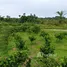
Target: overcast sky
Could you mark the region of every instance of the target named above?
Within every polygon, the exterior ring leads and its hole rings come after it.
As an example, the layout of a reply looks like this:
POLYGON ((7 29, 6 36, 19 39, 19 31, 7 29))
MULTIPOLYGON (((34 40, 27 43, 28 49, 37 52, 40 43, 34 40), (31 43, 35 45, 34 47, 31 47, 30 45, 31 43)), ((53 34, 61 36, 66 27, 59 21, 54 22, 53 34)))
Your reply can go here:
POLYGON ((60 10, 67 11, 67 0, 0 0, 0 15, 4 16, 9 15, 13 17, 18 17, 18 15, 22 15, 24 13, 28 14, 26 15, 31 14, 29 13, 35 14, 40 17, 50 17, 51 15, 51 17, 56 15, 56 11, 62 11, 60 10))

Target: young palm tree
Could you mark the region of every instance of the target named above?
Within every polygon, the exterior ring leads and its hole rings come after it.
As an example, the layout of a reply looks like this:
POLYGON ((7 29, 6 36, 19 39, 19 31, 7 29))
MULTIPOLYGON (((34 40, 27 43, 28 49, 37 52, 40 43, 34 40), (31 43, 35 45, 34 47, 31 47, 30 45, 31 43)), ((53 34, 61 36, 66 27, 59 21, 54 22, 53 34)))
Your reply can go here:
POLYGON ((65 11, 58 11, 56 12, 59 16, 59 23, 62 23, 65 17, 63 16, 67 14, 63 12, 65 11))

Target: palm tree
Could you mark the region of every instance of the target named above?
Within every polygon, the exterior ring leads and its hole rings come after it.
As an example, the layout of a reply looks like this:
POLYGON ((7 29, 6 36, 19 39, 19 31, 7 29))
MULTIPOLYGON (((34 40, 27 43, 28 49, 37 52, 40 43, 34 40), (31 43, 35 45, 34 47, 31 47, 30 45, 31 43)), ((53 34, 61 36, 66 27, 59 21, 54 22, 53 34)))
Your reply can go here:
POLYGON ((21 15, 18 16, 21 17, 21 15))
POLYGON ((63 16, 67 14, 63 12, 65 11, 58 11, 56 12, 59 16, 59 23, 62 23, 65 17, 63 16))

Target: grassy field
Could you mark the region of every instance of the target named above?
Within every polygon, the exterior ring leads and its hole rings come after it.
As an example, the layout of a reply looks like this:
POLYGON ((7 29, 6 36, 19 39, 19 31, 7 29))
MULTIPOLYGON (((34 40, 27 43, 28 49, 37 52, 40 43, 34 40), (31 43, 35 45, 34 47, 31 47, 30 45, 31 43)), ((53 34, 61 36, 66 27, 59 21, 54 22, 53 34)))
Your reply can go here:
MULTIPOLYGON (((48 27, 48 30, 47 28, 46 30, 44 25, 40 25, 42 26, 38 25, 39 26, 41 27, 41 31, 40 32, 36 34, 37 33, 32 33, 25 31, 27 32, 18 31, 13 34, 18 35, 23 39, 23 40, 25 43, 25 47, 27 47, 29 52, 29 57, 33 57, 33 58, 37 57, 37 56, 40 51, 41 46, 44 44, 44 40, 43 37, 40 36, 41 32, 42 31, 43 31, 49 34, 49 35, 51 39, 51 45, 55 48, 55 52, 54 57, 59 59, 64 57, 65 55, 67 58, 67 31, 65 31, 61 29, 63 28, 60 27, 59 30, 60 28, 61 30, 60 30, 59 31, 57 27, 56 30, 53 30, 53 26, 52 29, 48 27), (35 38, 35 39, 32 43, 29 38, 30 36, 34 36, 35 38), (62 36, 61 34, 62 38, 62 39, 57 38, 56 36, 60 34, 61 32, 62 36)), ((5 25, 1 24, 0 28, 1 26, 0 31, 0 57, 6 57, 10 55, 15 53, 17 51, 15 42, 15 38, 13 37, 12 33, 9 33, 10 30, 14 27, 14 28, 20 26, 22 26, 22 24, 17 25, 17 24, 12 25, 14 24, 3 24, 5 25)), ((35 61, 34 58, 33 60, 32 58, 32 65, 35 61)))
MULTIPOLYGON (((30 40, 29 40, 29 36, 31 36, 32 34, 28 33, 19 32, 17 34, 21 37, 22 37, 24 41, 26 41, 26 45, 29 48, 29 50, 32 56, 34 56, 34 55, 36 56, 40 49, 41 46, 44 44, 44 41, 42 37, 40 37, 40 34, 33 34, 33 36, 35 36, 36 40, 32 43, 30 42, 30 40), (32 50, 31 50, 32 49, 32 50)), ((60 33, 65 33, 65 32, 60 32, 60 31, 57 32, 57 31, 44 31, 46 32, 49 33, 50 36, 52 40, 51 44, 55 47, 55 52, 58 57, 64 57, 64 56, 67 56, 67 36, 65 38, 63 38, 63 40, 58 41, 57 38, 55 37, 55 35, 60 33)), ((66 32, 67 33, 67 32, 66 32)))

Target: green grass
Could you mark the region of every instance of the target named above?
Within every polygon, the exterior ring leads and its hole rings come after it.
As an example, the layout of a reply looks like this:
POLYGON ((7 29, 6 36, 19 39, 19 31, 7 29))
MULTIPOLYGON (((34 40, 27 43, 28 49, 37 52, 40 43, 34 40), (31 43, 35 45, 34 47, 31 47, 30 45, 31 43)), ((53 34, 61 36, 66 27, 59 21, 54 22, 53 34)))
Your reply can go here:
MULTIPOLYGON (((40 47, 44 44, 44 40, 43 39, 40 35, 40 33, 38 34, 33 34, 27 33, 19 32, 16 34, 21 35, 19 36, 23 38, 22 39, 26 42, 26 46, 27 46, 29 50, 31 55, 34 56, 36 56, 39 51, 40 51, 40 47), (32 43, 30 42, 29 37, 31 35, 35 36, 36 40, 32 43)), ((67 56, 67 37, 60 41, 57 41, 57 37, 56 39, 55 34, 64 33, 59 31, 58 32, 54 31, 44 31, 48 33, 49 33, 51 39, 51 43, 53 47, 54 45, 56 55, 58 56, 56 57, 61 57, 59 58, 66 56, 67 56)))
POLYGON ((52 40, 52 44, 55 48, 55 52, 58 58, 59 56, 60 58, 66 56, 67 56, 67 36, 62 39, 63 40, 58 40, 55 36, 56 34, 63 33, 67 33, 67 32, 59 31, 49 31, 48 29, 47 33, 48 32, 52 40))
MULTIPOLYGON (((23 40, 25 43, 25 45, 28 49, 29 53, 29 57, 35 57, 32 59, 32 64, 35 63, 35 59, 34 58, 38 56, 37 55, 40 51, 41 46, 45 43, 43 37, 40 36, 40 31, 38 34, 25 32, 16 32, 15 35, 19 35, 23 40), (35 38, 35 39, 32 43, 29 39, 29 36, 34 36, 35 38)), ((62 26, 59 26, 57 27, 56 25, 56 28, 52 26, 48 27, 48 25, 46 26, 39 24, 41 25, 37 25, 41 27, 41 31, 42 30, 48 33, 51 39, 51 44, 55 49, 55 54, 57 58, 63 58, 65 55, 67 58, 67 36, 66 36, 61 40, 59 40, 54 36, 57 35, 60 33, 64 33, 66 31, 55 31, 51 30, 50 32, 51 27, 53 29, 55 29, 53 28, 58 29, 58 27, 61 29, 64 28, 63 29, 66 28, 66 26, 63 28, 62 26), (47 29, 45 30, 43 29, 48 28, 48 31, 47 29)), ((4 34, 7 32, 8 28, 16 26, 14 24, 14 26, 10 24, 10 25, 7 24, 5 25, 6 24, 2 25, 2 28, 0 34, 0 58, 2 56, 3 57, 14 54, 17 50, 14 37, 11 35, 9 36, 8 41, 8 45, 5 44, 5 40, 4 40, 3 36, 7 34, 4 34)), ((67 34, 67 31, 66 32, 67 34)))
POLYGON ((29 49, 30 55, 34 57, 34 56, 38 55, 37 54, 40 50, 41 44, 43 44, 43 40, 42 39, 39 35, 40 34, 37 35, 33 33, 34 34, 27 33, 20 32, 16 33, 21 37, 22 37, 23 41, 24 40, 26 45, 25 46, 29 49), (36 40, 32 42, 29 40, 29 36, 30 36, 33 35, 36 39, 36 40))

